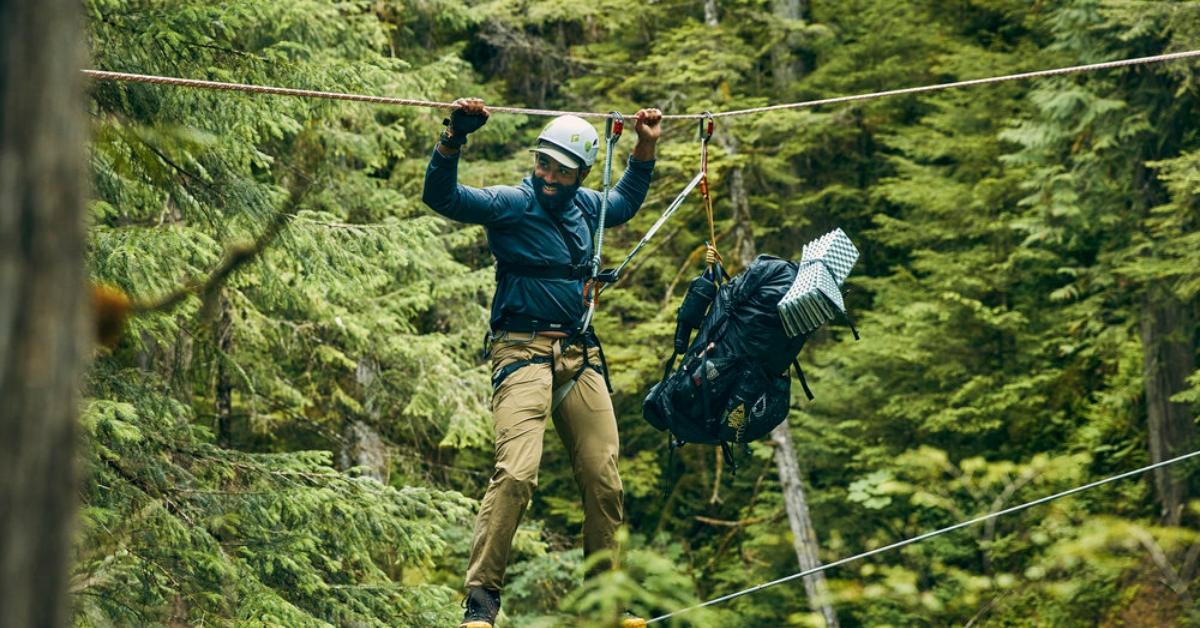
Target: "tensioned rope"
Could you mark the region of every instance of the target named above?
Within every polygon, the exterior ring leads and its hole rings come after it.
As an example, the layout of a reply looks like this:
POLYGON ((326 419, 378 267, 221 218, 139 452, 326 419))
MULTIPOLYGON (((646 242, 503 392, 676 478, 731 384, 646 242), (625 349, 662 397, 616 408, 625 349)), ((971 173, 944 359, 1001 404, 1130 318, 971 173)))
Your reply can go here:
POLYGON ((1149 471, 1174 464, 1200 455, 1200 449, 1171 459, 1166 460, 1047 496, 1009 508, 994 512, 885 546, 864 552, 730 594, 650 619, 646 624, 653 624, 681 614, 741 597, 780 584, 811 575, 854 561, 890 551, 988 520, 1023 510, 1149 471))
MULTIPOLYGON (((1143 64, 1158 63, 1200 57, 1200 49, 1135 58, 945 83, 845 96, 713 113, 679 114, 664 115, 662 119, 702 119, 709 115, 713 117, 733 117, 782 110, 809 108, 827 105, 958 88, 1108 69, 1143 64)), ((145 83, 286 96, 365 102, 377 104, 445 109, 452 109, 453 103, 448 102, 278 87, 97 70, 81 70, 85 75, 98 80, 145 83)), ((553 117, 566 114, 595 118, 608 118, 610 113, 572 111, 500 106, 488 106, 491 112, 553 117)))

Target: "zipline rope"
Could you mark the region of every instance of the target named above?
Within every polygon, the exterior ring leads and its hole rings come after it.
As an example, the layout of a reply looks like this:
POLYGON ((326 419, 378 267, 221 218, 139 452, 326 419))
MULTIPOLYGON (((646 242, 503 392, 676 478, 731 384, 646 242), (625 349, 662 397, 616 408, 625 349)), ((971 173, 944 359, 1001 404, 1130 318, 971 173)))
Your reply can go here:
MULTIPOLYGON (((740 116, 787 109, 811 108, 826 105, 951 89, 1044 77, 1056 76, 1144 64, 1148 64, 1200 57, 1200 49, 1181 52, 1059 68, 922 86, 905 88, 848 96, 836 97, 793 103, 729 111, 713 114, 716 117, 740 116)), ((689 115, 685 117, 697 118, 701 115, 689 115)))
POLYGON ((653 624, 681 614, 741 597, 780 584, 811 575, 851 562, 893 550, 991 519, 1023 510, 1149 471, 1174 464, 1200 455, 1200 449, 1177 457, 1149 465, 1015 506, 978 517, 882 547, 871 550, 781 578, 650 619, 646 624, 653 624))
MULTIPOLYGON (((798 109, 902 95, 1085 72, 1143 64, 1158 63, 1200 57, 1200 50, 1186 51, 1037 71, 845 96, 713 113, 683 114, 665 114, 662 119, 703 119, 709 115, 713 117, 734 117, 780 110, 798 109)), ((277 87, 97 70, 80 70, 85 75, 98 80, 145 83, 275 95, 365 102, 377 104, 445 109, 453 108, 453 103, 447 102, 277 87)), ((566 114, 594 118, 608 118, 610 113, 567 111, 518 107, 488 106, 491 112, 553 117, 566 114)))
MULTIPOLYGON (((418 99, 412 99, 334 92, 213 81, 96 70, 81 70, 85 75, 98 80, 144 83, 228 91, 235 91, 262 94, 336 100, 364 102, 376 104, 444 109, 453 109, 453 103, 418 99)), ((584 117, 606 118, 609 114, 604 113, 563 111, 514 107, 488 106, 489 112, 512 113, 551 117, 568 114, 584 117)))

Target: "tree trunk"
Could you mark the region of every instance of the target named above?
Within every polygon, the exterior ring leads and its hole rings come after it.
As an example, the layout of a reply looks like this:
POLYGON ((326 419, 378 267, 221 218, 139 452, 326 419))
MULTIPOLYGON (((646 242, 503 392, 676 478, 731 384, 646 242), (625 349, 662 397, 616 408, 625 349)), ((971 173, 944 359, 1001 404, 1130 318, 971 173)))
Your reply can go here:
POLYGON ((228 300, 223 291, 218 298, 219 315, 216 320, 215 331, 217 345, 216 368, 216 388, 215 392, 217 423, 217 444, 227 449, 233 445, 232 428, 232 383, 227 364, 232 348, 232 319, 228 300))
POLYGON ((372 478, 382 483, 388 482, 388 468, 386 447, 380 435, 365 422, 354 420, 346 421, 343 433, 343 442, 340 454, 340 462, 343 469, 357 469, 360 476, 372 478))
POLYGON ((345 423, 343 429, 343 440, 338 458, 343 469, 357 468, 362 476, 374 478, 382 483, 387 483, 389 474, 389 465, 386 445, 380 435, 372 426, 380 421, 380 414, 372 398, 370 389, 377 380, 377 366, 368 360, 360 359, 356 369, 356 382, 365 399, 364 407, 367 421, 351 417, 345 423))
MULTIPOLYGON (((776 461, 790 526, 793 536, 793 544, 801 571, 806 571, 820 566, 818 552, 819 548, 804 493, 800 469, 790 431, 789 424, 785 421, 772 431, 771 437, 776 446, 776 461)), ((827 626, 834 627, 840 626, 833 608, 830 594, 824 572, 803 578, 805 589, 812 608, 820 612, 827 626)))
MULTIPOLYGON (((1163 289, 1150 287, 1144 300, 1141 324, 1143 352, 1144 381, 1151 461, 1158 462, 1192 451, 1196 431, 1188 404, 1170 402, 1171 397, 1187 388, 1187 379, 1194 369, 1195 344, 1194 339, 1195 322, 1191 305, 1183 303, 1163 289)), ((1182 469, 1166 467, 1155 470, 1154 479, 1163 524, 1180 525, 1188 496, 1186 476, 1182 469)))
MULTIPOLYGON (((808 570, 820 566, 819 547, 807 504, 802 482, 802 475, 791 434, 789 424, 785 421, 773 430, 771 436, 776 445, 775 458, 798 563, 801 570, 808 570)), ((748 195, 745 188, 744 175, 740 166, 731 169, 729 191, 733 208, 735 249, 736 259, 744 270, 757 255, 753 234, 748 195)), ((824 573, 817 573, 803 579, 810 607, 821 614, 827 626, 834 628, 839 626, 824 573)), ((729 156, 736 155, 738 148, 737 140, 724 133, 717 133, 717 141, 729 156)))
MULTIPOLYGON (((772 76, 775 87, 779 90, 785 89, 798 75, 804 72, 803 63, 792 55, 791 49, 799 44, 797 34, 789 34, 780 42, 773 47, 771 52, 772 64, 772 76)), ((773 0, 773 14, 781 20, 796 23, 802 19, 804 9, 801 0, 773 0)))
MULTIPOLYGON (((789 424, 785 421, 772 432, 772 438, 776 445, 776 462, 798 561, 800 568, 806 570, 819 565, 818 546, 801 480, 801 473, 790 432, 789 424)), ((734 226, 732 234, 734 241, 733 257, 742 269, 748 267, 757 254, 743 168, 734 166, 729 173, 729 195, 731 200, 734 226)), ((826 580, 823 572, 803 578, 811 609, 821 613, 827 625, 836 628, 839 624, 831 603, 826 580)), ((736 138, 718 129, 714 138, 729 157, 737 156, 739 147, 736 138)), ((705 21, 711 28, 718 25, 716 0, 705 0, 705 21)))
POLYGON ((705 24, 710 27, 714 27, 719 26, 718 9, 716 0, 705 0, 704 6, 705 20, 705 24))
POLYGON ((67 596, 68 560, 77 487, 74 465, 78 392, 82 368, 91 343, 87 323, 90 310, 85 287, 83 208, 84 173, 84 123, 81 93, 79 4, 71 0, 0 0, 0 401, 0 577, 0 626, 65 626, 70 621, 67 596))
MULTIPOLYGON (((748 196, 745 186, 743 168, 734 166, 729 173, 729 190, 733 214, 734 259, 739 263, 739 271, 749 266, 757 255, 750 212, 748 196)), ((718 143, 728 156, 737 156, 739 148, 738 141, 733 136, 723 132, 714 133, 718 143)))

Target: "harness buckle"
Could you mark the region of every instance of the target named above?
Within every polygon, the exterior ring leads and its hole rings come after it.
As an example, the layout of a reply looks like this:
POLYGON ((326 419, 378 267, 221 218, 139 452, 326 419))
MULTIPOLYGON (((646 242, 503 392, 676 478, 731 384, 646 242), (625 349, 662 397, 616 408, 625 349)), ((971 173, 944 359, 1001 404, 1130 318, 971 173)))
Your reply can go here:
POLYGON ((594 281, 601 284, 611 284, 616 283, 619 279, 618 271, 614 268, 606 269, 596 274, 594 281))

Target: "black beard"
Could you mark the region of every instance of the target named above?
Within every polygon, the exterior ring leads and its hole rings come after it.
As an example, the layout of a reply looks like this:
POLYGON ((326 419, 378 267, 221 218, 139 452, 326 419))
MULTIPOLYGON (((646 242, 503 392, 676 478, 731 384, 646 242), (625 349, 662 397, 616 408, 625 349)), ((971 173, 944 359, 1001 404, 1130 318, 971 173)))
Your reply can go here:
POLYGON ((536 199, 542 208, 552 213, 557 214, 562 213, 570 204, 573 200, 579 188, 579 184, 568 186, 556 186, 557 190, 554 195, 546 195, 544 192, 545 185, 535 176, 533 179, 533 186, 536 199))

